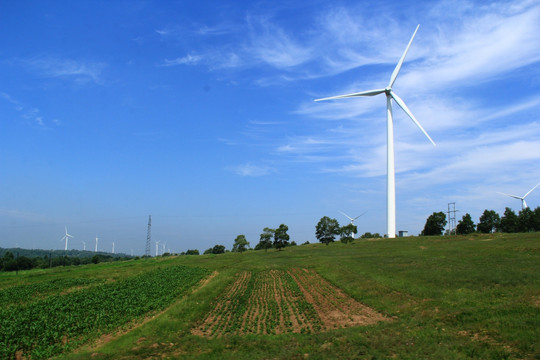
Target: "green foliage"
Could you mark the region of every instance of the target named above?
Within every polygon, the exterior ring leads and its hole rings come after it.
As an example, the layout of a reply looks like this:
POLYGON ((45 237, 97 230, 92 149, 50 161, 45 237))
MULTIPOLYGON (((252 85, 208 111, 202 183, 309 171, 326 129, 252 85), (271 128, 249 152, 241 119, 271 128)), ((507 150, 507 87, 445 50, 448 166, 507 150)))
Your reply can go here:
POLYGON ((357 231, 357 229, 356 225, 350 223, 346 225, 341 227, 339 233, 340 231, 340 241, 343 243, 349 243, 354 241, 354 235, 357 231))
POLYGON ((519 226, 518 221, 518 217, 513 210, 508 207, 506 207, 503 215, 499 223, 498 229, 503 232, 508 233, 514 233, 518 232, 519 226))
POLYGON ((194 249, 192 250, 187 250, 185 254, 186 255, 199 255, 199 251, 198 249, 194 249))
POLYGON ((290 237, 287 233, 288 229, 288 225, 282 224, 275 230, 274 235, 274 247, 279 250, 278 251, 287 246, 290 237))
POLYGON ((338 221, 336 219, 332 219, 324 215, 320 220, 316 226, 316 237, 318 241, 327 245, 331 242, 334 242, 336 236, 340 233, 340 229, 338 221))
POLYGON ((235 240, 233 245, 232 252, 243 252, 247 250, 249 246, 249 243, 246 238, 245 235, 238 235, 235 240))
POLYGON ((523 209, 519 212, 518 221, 518 228, 519 232, 526 232, 535 231, 534 217, 534 213, 531 209, 527 207, 527 208, 523 209))
POLYGON ((488 210, 486 209, 481 216, 478 223, 477 228, 479 232, 486 233, 492 233, 498 229, 500 225, 500 216, 493 210, 488 210))
POLYGON ((458 223, 456 229, 457 234, 464 235, 469 234, 475 232, 475 225, 469 213, 466 213, 458 223))
POLYGON ((422 235, 427 236, 440 235, 442 234, 447 223, 446 219, 446 215, 442 212, 435 212, 429 216, 422 232, 422 235))
MULTIPOLYGON (((27 358, 38 359, 49 358, 62 352, 68 351, 103 332, 109 332, 151 311, 159 311, 169 304, 180 295, 186 292, 209 272, 205 269, 180 266, 169 266, 144 273, 114 282, 106 282, 99 285, 53 294, 31 285, 16 288, 10 293, 13 298, 25 300, 29 293, 46 295, 24 305, 19 302, 10 305, 2 304, 0 311, 0 358, 5 359, 15 358, 17 351, 27 358)), ((68 286, 68 282, 62 285, 68 286)))
POLYGON ((223 245, 216 245, 211 249, 211 253, 214 254, 221 254, 225 253, 225 246, 223 245))
POLYGON ((376 233, 372 234, 371 232, 367 232, 360 236, 362 237, 359 237, 363 239, 374 238, 379 238, 383 237, 378 233, 376 233))
POLYGON ((266 252, 268 249, 273 247, 273 240, 275 232, 275 229, 271 229, 271 228, 266 227, 263 229, 263 233, 261 233, 259 243, 256 245, 255 250, 259 250, 264 249, 266 252))

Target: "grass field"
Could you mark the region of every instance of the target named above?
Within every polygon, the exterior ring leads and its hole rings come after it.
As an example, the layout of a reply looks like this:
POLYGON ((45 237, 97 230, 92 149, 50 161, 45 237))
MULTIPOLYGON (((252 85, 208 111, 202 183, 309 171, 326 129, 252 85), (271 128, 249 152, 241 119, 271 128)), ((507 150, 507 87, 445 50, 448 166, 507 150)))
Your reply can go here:
MULTIPOLYGON (((251 251, 241 254, 206 255, 132 261, 71 268, 0 274, 0 289, 4 295, 32 289, 37 302, 79 294, 104 285, 112 292, 118 283, 131 283, 159 270, 161 274, 188 273, 192 282, 183 286, 173 299, 165 300, 161 306, 126 315, 128 319, 112 329, 99 327, 71 340, 60 332, 59 359, 175 359, 179 358, 224 359, 383 359, 388 358, 411 359, 540 359, 540 233, 476 235, 464 237, 419 237, 365 241, 357 240, 352 244, 314 244, 287 248, 282 251, 251 251)), ((33 306, 29 299, 16 303, 6 300, 2 310, 33 306)), ((177 289, 182 280, 166 281, 160 287, 177 289)), ((29 356, 19 350, 14 357, 29 356)))

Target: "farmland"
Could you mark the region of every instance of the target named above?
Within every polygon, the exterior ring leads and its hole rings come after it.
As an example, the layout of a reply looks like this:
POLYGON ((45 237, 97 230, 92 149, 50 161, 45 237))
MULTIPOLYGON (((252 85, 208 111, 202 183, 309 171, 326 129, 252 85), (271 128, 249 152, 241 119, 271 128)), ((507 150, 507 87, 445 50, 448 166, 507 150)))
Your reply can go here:
POLYGON ((45 358, 55 354, 61 359, 205 358, 233 359, 282 358, 397 358, 414 359, 435 357, 444 359, 493 358, 526 359, 540 356, 540 233, 480 235, 453 237, 424 237, 367 241, 356 240, 353 244, 316 244, 293 247, 280 251, 236 253, 143 260, 72 268, 32 271, 0 275, 2 314, 1 338, 18 357, 45 358), (68 319, 77 316, 73 303, 83 304, 86 298, 99 298, 103 292, 113 294, 114 299, 125 298, 120 289, 151 288, 154 281, 157 287, 141 295, 139 304, 106 302, 107 306, 117 306, 118 320, 98 321, 99 301, 86 308, 93 315, 77 318, 74 323, 87 325, 55 327, 57 322, 69 323, 68 319), (60 304, 65 313, 57 320, 46 317, 48 301, 60 304), (16 336, 4 333, 15 322, 23 332, 16 336), (38 345, 37 338, 51 336, 45 345, 38 345), (154 305, 154 299, 163 297, 163 301, 154 305), (26 317, 18 323, 14 315, 26 317), (32 340, 13 340, 25 337, 32 340))

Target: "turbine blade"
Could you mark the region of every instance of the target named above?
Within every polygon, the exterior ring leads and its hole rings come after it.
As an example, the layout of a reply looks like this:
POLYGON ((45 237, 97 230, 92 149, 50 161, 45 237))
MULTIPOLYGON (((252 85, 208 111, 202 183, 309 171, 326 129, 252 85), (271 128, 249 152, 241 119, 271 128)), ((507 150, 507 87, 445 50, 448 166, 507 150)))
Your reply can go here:
POLYGON ((499 194, 504 195, 517 199, 523 200, 523 198, 519 196, 509 194, 500 192, 496 192, 499 194))
POLYGON ((401 98, 391 90, 390 89, 390 94, 391 96, 402 109, 413 121, 417 126, 424 134, 430 141, 434 146, 436 146, 435 142, 432 139, 417 120, 401 98))
POLYGON ((418 25, 411 38, 404 52, 392 74, 391 77, 388 87, 392 87, 397 77, 405 58, 411 45, 420 25, 418 25))
POLYGON ((323 101, 335 99, 346 98, 352 97, 367 96, 372 96, 380 94, 385 92, 385 89, 377 89, 375 90, 371 90, 360 92, 354 93, 335 96, 323 98, 316 99, 313 101, 323 101))
POLYGON ((525 198, 540 185, 540 183, 539 183, 528 192, 523 196, 523 200, 525 198))
POLYGON ((369 211, 366 211, 364 212, 358 216, 353 219, 354 220, 355 220, 364 215, 369 211))
POLYGON ((338 211, 350 220, 352 221, 355 219, 353 219, 349 216, 343 212, 342 211, 338 211))

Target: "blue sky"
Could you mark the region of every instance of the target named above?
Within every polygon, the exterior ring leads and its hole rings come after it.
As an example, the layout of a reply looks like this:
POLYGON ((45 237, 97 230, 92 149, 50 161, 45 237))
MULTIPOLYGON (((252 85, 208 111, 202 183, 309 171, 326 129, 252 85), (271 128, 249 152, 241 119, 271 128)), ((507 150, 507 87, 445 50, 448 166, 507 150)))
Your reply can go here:
MULTIPOLYGON (((1 1, 0 5, 0 246, 61 249, 64 225, 74 237, 68 248, 93 247, 93 239, 98 235, 100 249, 110 251, 114 240, 118 252, 144 254, 148 214, 153 218, 152 236, 172 251, 203 250, 219 243, 230 249, 236 236, 243 233, 254 247, 263 228, 288 224, 292 241, 315 241, 315 225, 325 214, 347 224, 339 209, 353 217, 367 211, 357 222, 360 232, 386 232, 386 147, 385 100, 382 96, 315 103, 315 98, 384 87, 415 28, 421 24, 394 88, 437 144, 435 148, 400 110, 394 106, 396 159, 397 228, 418 235, 432 211, 446 211, 449 202, 456 202, 457 218, 469 212, 476 222, 484 209, 493 209, 502 214, 506 205, 518 211, 520 202, 495 192, 523 195, 540 180, 540 5, 537 1, 376 1, 316 1, 306 2, 68 1, 1 1)), ((540 190, 526 198, 530 208, 540 206, 540 190)))

